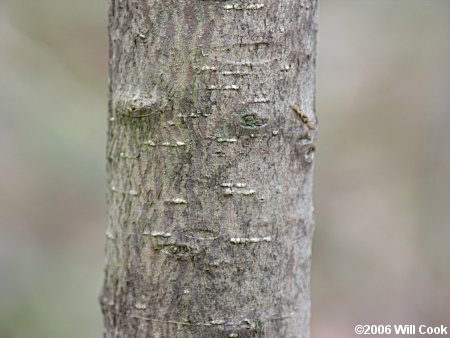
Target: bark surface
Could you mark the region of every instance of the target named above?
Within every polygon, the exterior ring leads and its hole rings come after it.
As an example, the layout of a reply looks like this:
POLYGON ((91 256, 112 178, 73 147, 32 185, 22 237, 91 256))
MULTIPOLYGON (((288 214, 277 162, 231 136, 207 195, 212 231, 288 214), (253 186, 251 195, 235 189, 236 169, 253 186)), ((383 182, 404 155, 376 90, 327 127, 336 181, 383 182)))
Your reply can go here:
POLYGON ((108 218, 105 278, 101 301, 105 324, 105 337, 193 337, 309 337, 311 243, 313 231, 312 174, 317 122, 314 110, 317 0, 262 0, 258 1, 194 0, 110 0, 110 99, 107 156, 108 190, 108 218))

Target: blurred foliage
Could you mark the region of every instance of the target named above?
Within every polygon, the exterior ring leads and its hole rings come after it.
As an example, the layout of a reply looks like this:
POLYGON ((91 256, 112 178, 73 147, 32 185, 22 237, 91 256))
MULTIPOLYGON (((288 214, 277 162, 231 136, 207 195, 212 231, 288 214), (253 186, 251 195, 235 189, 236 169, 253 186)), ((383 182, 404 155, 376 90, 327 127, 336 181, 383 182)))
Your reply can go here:
POLYGON ((104 156, 106 117, 107 66, 106 3, 86 1, 69 2, 44 0, 36 1, 13 0, 0 2, 0 255, 0 338, 15 338, 100 337, 102 330, 102 319, 97 301, 102 279, 104 217, 104 156))
MULTIPOLYGON (((313 252, 313 337, 350 337, 355 323, 430 323, 450 325, 450 268, 448 261, 450 254, 450 158, 448 154, 450 118, 450 2, 446 0, 339 0, 321 0, 319 42, 317 104, 320 128, 315 177, 316 233, 313 252)), ((2 0, 0 4, 0 338, 101 337, 102 321, 97 300, 102 280, 105 219, 104 192, 105 185, 104 170, 107 82, 106 1, 2 0)))

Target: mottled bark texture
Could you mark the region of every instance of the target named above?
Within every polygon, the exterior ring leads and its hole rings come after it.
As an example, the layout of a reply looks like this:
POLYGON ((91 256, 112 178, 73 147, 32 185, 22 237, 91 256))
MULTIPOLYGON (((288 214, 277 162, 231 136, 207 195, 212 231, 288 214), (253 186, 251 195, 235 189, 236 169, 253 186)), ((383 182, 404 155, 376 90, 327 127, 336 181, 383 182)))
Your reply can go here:
POLYGON ((310 310, 309 280, 313 226, 312 177, 316 123, 314 108, 317 0, 110 0, 110 101, 107 157, 108 185, 108 219, 105 279, 101 301, 105 322, 105 337, 196 337, 308 337, 310 310))

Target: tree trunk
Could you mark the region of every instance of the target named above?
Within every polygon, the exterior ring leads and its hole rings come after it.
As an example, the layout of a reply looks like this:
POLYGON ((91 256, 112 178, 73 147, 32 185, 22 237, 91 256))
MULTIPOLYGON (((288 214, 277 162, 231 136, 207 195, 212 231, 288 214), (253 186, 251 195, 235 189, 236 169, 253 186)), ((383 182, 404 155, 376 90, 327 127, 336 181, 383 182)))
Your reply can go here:
POLYGON ((105 337, 196 337, 309 337, 311 243, 313 231, 312 176, 316 122, 314 109, 317 0, 263 0, 259 1, 193 0, 110 0, 110 99, 107 156, 108 190, 108 219, 105 279, 101 301, 105 322, 105 337))

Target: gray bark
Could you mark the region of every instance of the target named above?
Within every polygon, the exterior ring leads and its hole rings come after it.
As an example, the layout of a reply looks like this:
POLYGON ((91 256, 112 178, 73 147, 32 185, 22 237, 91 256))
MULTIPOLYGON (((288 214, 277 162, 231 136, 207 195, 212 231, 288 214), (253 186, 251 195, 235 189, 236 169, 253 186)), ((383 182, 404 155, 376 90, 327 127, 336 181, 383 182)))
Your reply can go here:
POLYGON ((105 337, 309 337, 311 243, 313 230, 312 177, 316 121, 314 108, 317 0, 263 0, 254 2, 217 0, 110 0, 110 99, 107 156, 108 190, 108 219, 105 278, 101 301, 105 324, 105 337))

